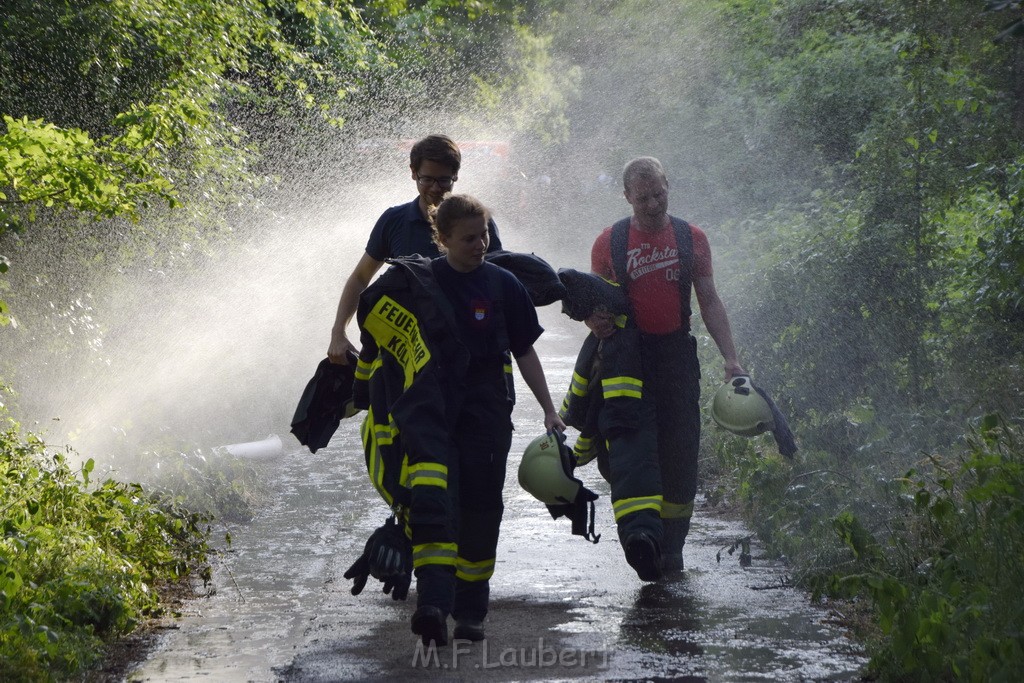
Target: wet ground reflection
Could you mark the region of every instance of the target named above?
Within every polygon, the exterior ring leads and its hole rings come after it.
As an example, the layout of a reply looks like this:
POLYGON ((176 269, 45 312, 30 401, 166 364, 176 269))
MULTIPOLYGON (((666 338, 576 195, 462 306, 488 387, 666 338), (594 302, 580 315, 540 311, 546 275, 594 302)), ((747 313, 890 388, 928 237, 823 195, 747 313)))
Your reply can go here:
MULTIPOLYGON (((731 555, 716 563, 716 553, 725 543, 748 534, 740 524, 699 510, 686 548, 686 571, 657 584, 642 584, 624 561, 617 539, 607 489, 594 470, 579 472, 600 495, 597 516, 601 542, 595 546, 570 533, 567 519, 552 520, 543 506, 518 488, 514 475, 507 477, 505 512, 485 644, 464 644, 439 650, 437 661, 415 660, 415 639, 407 627, 415 602, 394 602, 371 582, 361 596, 352 596, 342 575, 360 552, 367 536, 386 517, 386 508, 365 477, 356 424, 343 424, 331 446, 314 455, 295 447, 267 470, 278 497, 276 503, 249 526, 232 529, 233 547, 215 574, 216 595, 195 603, 148 661, 128 677, 132 681, 329 681, 370 679, 500 681, 539 680, 814 681, 856 680, 865 658, 828 620, 827 611, 809 604, 806 594, 784 587, 785 568, 757 559, 746 569, 731 555)), ((539 347, 556 397, 563 393, 575 356, 565 348, 575 340, 555 334, 539 347)), ((541 422, 535 406, 523 399, 518 407, 510 473, 541 422)))

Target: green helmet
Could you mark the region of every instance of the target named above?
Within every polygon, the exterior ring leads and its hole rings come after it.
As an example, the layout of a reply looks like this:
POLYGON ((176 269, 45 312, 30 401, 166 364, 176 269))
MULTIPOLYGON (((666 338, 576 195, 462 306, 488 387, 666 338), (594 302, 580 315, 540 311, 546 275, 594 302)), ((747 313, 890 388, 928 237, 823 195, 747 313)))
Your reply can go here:
POLYGON ((518 469, 518 479, 521 487, 540 501, 548 505, 562 505, 574 502, 582 485, 580 481, 572 477, 572 451, 565 446, 561 435, 555 433, 540 436, 534 439, 525 450, 518 469))
POLYGON ((748 376, 737 376, 719 388, 715 393, 711 407, 711 413, 714 420, 721 427, 737 435, 749 437, 758 435, 775 428, 772 411, 768 403, 756 390, 748 376))

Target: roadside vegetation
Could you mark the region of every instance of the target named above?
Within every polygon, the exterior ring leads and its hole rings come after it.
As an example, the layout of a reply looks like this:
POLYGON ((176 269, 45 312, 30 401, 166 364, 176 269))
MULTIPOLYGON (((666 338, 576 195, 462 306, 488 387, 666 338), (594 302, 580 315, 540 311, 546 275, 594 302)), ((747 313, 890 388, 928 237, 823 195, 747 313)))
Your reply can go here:
POLYGON ((208 578, 209 516, 188 511, 176 498, 150 493, 138 484, 91 480, 95 462, 90 458, 79 468, 72 468, 65 455, 48 453, 44 444, 31 434, 22 435, 15 424, 7 422, 0 431, 0 583, 0 678, 6 681, 67 680, 95 666, 111 640, 128 633, 161 611, 160 594, 171 583, 208 578))
POLYGON ((1024 645, 1019 630, 1024 608, 1019 592, 1023 569, 1019 560, 1024 541, 1024 429, 991 414, 973 423, 961 441, 946 448, 917 454, 917 462, 901 473, 867 465, 860 470, 843 469, 827 452, 801 453, 793 463, 780 458, 768 436, 744 444, 726 436, 716 440, 714 483, 710 498, 739 502, 752 529, 765 542, 770 553, 788 560, 794 584, 804 586, 820 597, 841 598, 849 628, 868 644, 872 673, 883 680, 1013 680, 1024 659, 1024 645))
POLYGON ((780 458, 769 436, 746 442, 713 430, 708 455, 709 489, 743 504, 749 523, 774 554, 788 558, 795 581, 819 594, 848 598, 868 620, 860 635, 868 640, 872 674, 884 680, 1011 680, 1024 663, 1019 555, 1024 536, 1022 468, 1024 461, 1024 324, 1024 219, 1021 212, 1022 44, 1003 28, 1020 24, 1019 3, 948 3, 771 3, 734 3, 723 11, 723 22, 740 37, 741 57, 722 72, 726 101, 747 103, 747 150, 779 173, 777 180, 759 177, 753 188, 776 188, 786 200, 774 200, 725 222, 717 262, 737 266, 724 292, 749 368, 790 418, 802 449, 793 462, 780 458))
MULTIPOLYGON (((3 400, 18 422, 33 426, 56 417, 43 387, 89 397, 125 327, 166 317, 175 330, 177 309, 156 306, 236 249, 247 249, 253 228, 326 187, 352 187, 394 161, 372 145, 438 130, 514 139, 515 172, 494 191, 523 201, 515 217, 547 229, 537 245, 590 245, 595 232, 627 209, 613 191, 595 191, 593 179, 639 154, 657 155, 669 170, 673 211, 705 228, 713 244, 716 276, 746 366, 788 417, 801 449, 793 461, 779 458, 769 435, 747 441, 707 428, 702 470, 709 499, 741 503, 752 529, 791 564, 793 580, 821 596, 843 596, 866 614, 872 674, 884 680, 1001 680, 1024 667, 1024 602, 1019 591, 1024 524, 1024 38, 1021 3, 978 0, 614 0, 366 0, 80 0, 61 4, 11 0, 0 20, 0 378, 14 389, 3 400), (150 295, 135 308, 105 291, 116 280, 135 282, 150 295)), ((237 440, 269 416, 283 425, 292 397, 213 402, 221 419, 193 392, 179 402, 196 409, 177 422, 116 411, 117 424, 65 425, 70 436, 86 428, 125 436, 111 452, 59 455, 14 426, 2 432, 3 501, 3 649, 44 680, 89 666, 89 643, 125 632, 155 609, 158 583, 203 570, 208 517, 241 522, 261 504, 259 474, 241 462, 207 457, 209 447, 237 440)), ((721 377, 710 341, 697 322, 708 397, 721 377)))

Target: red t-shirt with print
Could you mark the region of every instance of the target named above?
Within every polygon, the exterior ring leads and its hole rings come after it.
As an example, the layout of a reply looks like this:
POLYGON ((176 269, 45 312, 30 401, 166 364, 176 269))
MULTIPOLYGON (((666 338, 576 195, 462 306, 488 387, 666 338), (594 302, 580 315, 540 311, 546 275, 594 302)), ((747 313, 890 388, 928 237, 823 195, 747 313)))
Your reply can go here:
MULTIPOLYGON (((635 228, 635 218, 631 223, 628 236, 626 266, 629 297, 637 325, 642 332, 653 334, 668 334, 682 327, 681 316, 680 289, 678 283, 680 268, 674 232, 669 221, 657 232, 642 232, 635 228)), ((611 280, 615 279, 611 253, 611 239, 612 227, 607 227, 597 238, 592 248, 591 267, 594 273, 611 280)), ((707 237, 699 227, 691 224, 693 255, 692 279, 713 275, 710 247, 707 237)))

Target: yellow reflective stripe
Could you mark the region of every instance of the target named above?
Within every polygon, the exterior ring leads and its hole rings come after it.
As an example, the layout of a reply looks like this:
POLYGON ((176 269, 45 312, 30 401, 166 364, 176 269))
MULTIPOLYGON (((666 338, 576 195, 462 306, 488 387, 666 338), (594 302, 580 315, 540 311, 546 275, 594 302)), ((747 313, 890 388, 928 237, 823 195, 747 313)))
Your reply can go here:
MULTIPOLYGON (((382 433, 390 434, 390 430, 380 430, 381 425, 374 424, 374 414, 371 406, 363 422, 361 428, 361 436, 367 457, 367 469, 370 480, 376 489, 389 505, 393 504, 393 499, 383 485, 384 473, 384 463, 379 448, 384 443, 377 436, 382 433)), ((391 444, 390 439, 386 443, 391 444)))
POLYGON ((495 558, 474 562, 468 561, 459 556, 456 561, 456 577, 466 581, 481 581, 488 580, 493 574, 495 566, 495 558))
POLYGON ((417 463, 408 466, 408 481, 410 487, 421 486, 436 486, 446 490, 447 487, 448 469, 446 465, 435 463, 417 463))
POLYGON ((570 395, 568 392, 563 400, 558 412, 560 418, 564 420, 567 416, 569 411, 569 405, 570 395))
POLYGON ((513 372, 513 367, 511 363, 507 363, 503 365, 504 372, 507 374, 512 374, 513 372))
POLYGON ((653 496, 627 498, 621 499, 613 502, 613 507, 616 523, 624 516, 646 509, 650 509, 660 513, 662 506, 663 499, 661 495, 653 496))
POLYGON ((663 502, 661 513, 661 517, 667 519, 678 519, 691 518, 694 510, 694 501, 684 504, 680 504, 668 502, 663 502))
POLYGON ((417 318, 409 311, 389 296, 382 295, 364 319, 363 328, 371 334, 379 347, 392 355, 404 369, 404 387, 409 387, 415 374, 430 360, 431 355, 421 336, 417 318))
POLYGON ((376 442, 381 445, 392 445, 399 434, 399 429, 392 415, 388 414, 389 423, 373 423, 373 432, 376 442))
POLYGON ((355 380, 368 381, 373 371, 373 365, 362 360, 358 358, 355 371, 355 380))
POLYGON ((577 465, 583 465, 588 463, 594 459, 597 454, 597 450, 593 441, 590 437, 585 437, 581 435, 577 439, 573 447, 573 452, 576 459, 577 465))
POLYGON ((399 476, 399 485, 409 489, 409 472, 408 453, 403 454, 402 464, 399 476))
POLYGON ((624 314, 619 314, 621 315, 616 316, 614 320, 615 326, 619 328, 625 328, 629 317, 624 314))
POLYGON ((589 378, 586 378, 574 371, 572 377, 569 390, 571 393, 581 397, 586 396, 589 391, 589 378))
POLYGON ((642 395, 643 381, 636 378, 625 376, 602 378, 602 389, 604 398, 625 397, 641 399, 642 395))
POLYGON ((453 543, 428 543, 413 546, 413 564, 414 568, 432 564, 453 566, 456 564, 457 552, 457 544, 453 543))

